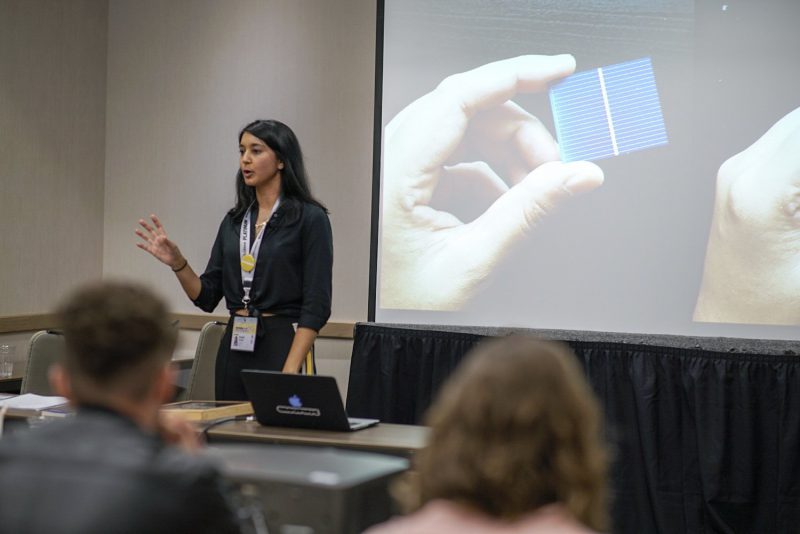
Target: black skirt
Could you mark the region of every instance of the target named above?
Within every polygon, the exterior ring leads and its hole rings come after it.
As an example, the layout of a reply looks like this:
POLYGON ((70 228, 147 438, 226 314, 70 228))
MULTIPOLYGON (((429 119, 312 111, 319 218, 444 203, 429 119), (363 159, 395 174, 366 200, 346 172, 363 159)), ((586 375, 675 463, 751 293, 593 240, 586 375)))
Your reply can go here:
POLYGON ((215 391, 217 400, 249 400, 240 374, 243 369, 254 369, 276 371, 282 370, 292 344, 295 332, 293 325, 294 319, 280 316, 259 317, 258 328, 254 352, 230 350, 232 332, 233 316, 229 321, 218 350, 215 369, 215 391))

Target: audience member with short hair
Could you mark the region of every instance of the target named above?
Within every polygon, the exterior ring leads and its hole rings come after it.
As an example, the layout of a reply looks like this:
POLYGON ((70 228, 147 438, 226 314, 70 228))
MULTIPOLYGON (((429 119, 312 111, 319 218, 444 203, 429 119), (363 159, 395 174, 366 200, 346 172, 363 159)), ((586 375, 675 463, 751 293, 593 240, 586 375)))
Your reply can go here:
POLYGON ((158 408, 173 396, 174 371, 170 363, 177 335, 163 302, 146 289, 128 283, 100 283, 79 289, 58 309, 67 349, 65 361, 52 367, 50 379, 56 392, 68 398, 77 410, 75 416, 42 425, 28 432, 17 432, 0 442, 0 533, 92 534, 97 533, 227 533, 240 531, 221 486, 221 480, 216 468, 201 457, 186 453, 200 447, 196 436, 189 424, 161 419, 158 408))
POLYGON ((415 468, 397 489, 409 509, 416 512, 371 529, 369 534, 460 533, 551 533, 570 534, 587 533, 608 528, 606 497, 607 452, 601 437, 601 411, 573 355, 565 345, 517 336, 487 342, 476 349, 454 373, 427 414, 426 422, 431 428, 430 444, 414 458, 415 468))

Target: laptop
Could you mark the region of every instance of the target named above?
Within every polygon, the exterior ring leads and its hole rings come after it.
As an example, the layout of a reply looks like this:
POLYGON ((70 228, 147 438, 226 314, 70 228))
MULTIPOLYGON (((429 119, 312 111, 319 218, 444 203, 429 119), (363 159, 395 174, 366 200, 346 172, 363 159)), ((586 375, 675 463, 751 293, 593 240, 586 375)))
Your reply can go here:
POLYGON ((270 371, 245 369, 241 373, 245 388, 252 404, 256 419, 262 425, 338 431, 350 431, 359 430, 377 424, 380 420, 374 419, 348 418, 334 377, 314 375, 292 374, 270 371))

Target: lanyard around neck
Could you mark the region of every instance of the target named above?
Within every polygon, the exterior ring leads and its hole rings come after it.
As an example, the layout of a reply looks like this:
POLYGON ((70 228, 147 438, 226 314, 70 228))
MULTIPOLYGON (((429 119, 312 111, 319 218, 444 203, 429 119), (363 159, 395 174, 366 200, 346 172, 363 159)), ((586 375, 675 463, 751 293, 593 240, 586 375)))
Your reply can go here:
POLYGON ((244 293, 243 300, 243 304, 247 307, 250 301, 250 292, 255 272, 256 262, 264 234, 266 233, 266 228, 278 208, 281 198, 276 199, 264 228, 258 233, 251 247, 250 242, 250 228, 251 212, 254 202, 249 206, 242 220, 240 232, 240 267, 244 293))

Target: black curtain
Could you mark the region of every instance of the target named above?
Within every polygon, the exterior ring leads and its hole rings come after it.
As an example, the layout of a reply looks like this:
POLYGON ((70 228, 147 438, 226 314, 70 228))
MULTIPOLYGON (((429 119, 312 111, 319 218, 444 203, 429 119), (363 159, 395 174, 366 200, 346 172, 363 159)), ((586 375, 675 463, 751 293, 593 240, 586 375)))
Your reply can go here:
MULTIPOLYGON (((714 340, 668 336, 630 339, 614 342, 572 332, 530 332, 551 339, 561 339, 572 346, 604 408, 608 437, 615 455, 611 480, 614 531, 622 533, 776 533, 800 531, 800 468, 797 461, 800 442, 800 361, 786 345, 774 344, 766 354, 732 348, 709 350, 707 345, 758 347, 744 340, 714 340)), ((419 424, 438 389, 469 349, 488 335, 501 335, 510 331, 481 332, 445 331, 357 324, 346 405, 350 415, 377 418, 390 423, 419 424)))

